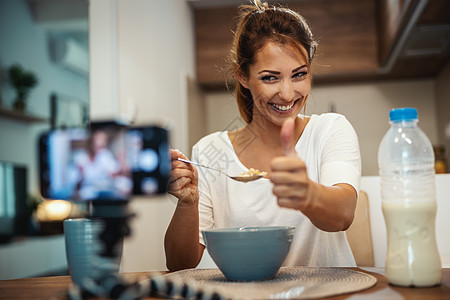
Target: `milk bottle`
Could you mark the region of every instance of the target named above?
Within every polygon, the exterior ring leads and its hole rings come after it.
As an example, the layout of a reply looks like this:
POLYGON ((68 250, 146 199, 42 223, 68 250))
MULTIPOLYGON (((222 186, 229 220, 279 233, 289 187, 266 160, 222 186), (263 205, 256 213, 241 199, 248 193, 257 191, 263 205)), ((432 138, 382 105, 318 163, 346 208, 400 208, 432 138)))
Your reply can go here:
POLYGON ((391 127, 381 141, 378 154, 378 160, 381 182, 382 207, 387 229, 386 277, 392 285, 425 287, 440 284, 442 278, 440 257, 438 252, 435 234, 436 201, 435 194, 434 154, 430 141, 417 125, 417 110, 412 108, 391 109, 390 116, 391 127))

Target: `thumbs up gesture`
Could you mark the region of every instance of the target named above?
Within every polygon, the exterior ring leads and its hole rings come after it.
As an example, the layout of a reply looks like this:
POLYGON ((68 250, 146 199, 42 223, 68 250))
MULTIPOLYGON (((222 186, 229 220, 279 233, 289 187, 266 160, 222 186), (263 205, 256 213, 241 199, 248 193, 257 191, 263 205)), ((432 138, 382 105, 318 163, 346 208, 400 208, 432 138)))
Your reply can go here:
POLYGON ((274 185, 273 190, 273 194, 277 197, 278 205, 282 207, 291 208, 301 210, 307 206, 311 197, 311 182, 308 177, 305 163, 297 154, 295 150, 296 138, 297 134, 295 132, 295 120, 289 119, 283 123, 280 133, 281 142, 283 151, 283 156, 274 158, 271 163, 271 172, 270 179, 274 185))
POLYGON ((282 146, 283 146, 283 155, 285 156, 292 157, 296 157, 297 155, 295 151, 295 131, 294 133, 295 127, 295 120, 293 119, 289 119, 284 122, 280 133, 282 146))

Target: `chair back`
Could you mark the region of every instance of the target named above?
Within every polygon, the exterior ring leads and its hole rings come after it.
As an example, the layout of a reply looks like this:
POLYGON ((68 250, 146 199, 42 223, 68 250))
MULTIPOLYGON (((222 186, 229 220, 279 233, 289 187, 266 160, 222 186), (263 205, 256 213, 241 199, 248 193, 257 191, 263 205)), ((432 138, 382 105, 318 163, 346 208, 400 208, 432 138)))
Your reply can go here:
POLYGON ((366 192, 361 190, 358 199, 353 223, 346 231, 347 238, 354 256, 357 266, 364 267, 374 267, 374 253, 370 222, 370 211, 368 195, 366 192))

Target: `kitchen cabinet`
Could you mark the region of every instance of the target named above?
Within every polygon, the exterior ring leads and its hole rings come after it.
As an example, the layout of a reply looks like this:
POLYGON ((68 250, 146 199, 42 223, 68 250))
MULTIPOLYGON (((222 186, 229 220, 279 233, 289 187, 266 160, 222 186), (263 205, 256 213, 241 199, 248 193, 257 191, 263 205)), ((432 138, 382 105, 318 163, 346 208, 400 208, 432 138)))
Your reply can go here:
POLYGON ((381 0, 378 7, 379 29, 379 49, 380 61, 383 65, 389 58, 390 54, 395 46, 396 41, 401 34, 402 30, 407 26, 408 20, 413 10, 413 3, 419 1, 413 1, 409 0, 405 1, 391 0, 381 0))
POLYGON ((65 251, 65 243, 63 235, 52 235, 54 236, 28 237, 16 238, 13 242, 0 245, 0 280, 29 277, 34 276, 43 276, 63 272, 68 270, 65 251))
POLYGON ((381 0, 378 5, 379 33, 379 52, 381 73, 393 78, 424 78, 435 77, 450 59, 450 2, 446 0, 434 0, 430 1, 420 0, 381 0))
MULTIPOLYGON (((423 78, 435 76, 450 58, 450 1, 440 0, 427 1, 419 0, 363 0, 359 1, 347 0, 308 0, 284 2, 289 8, 298 11, 308 19, 319 45, 312 71, 315 84, 330 83, 339 83, 385 79, 414 78, 423 78)), ((223 88, 227 79, 227 62, 229 50, 233 41, 233 31, 236 27, 238 6, 194 6, 195 20, 197 79, 201 86, 208 89, 223 88)))

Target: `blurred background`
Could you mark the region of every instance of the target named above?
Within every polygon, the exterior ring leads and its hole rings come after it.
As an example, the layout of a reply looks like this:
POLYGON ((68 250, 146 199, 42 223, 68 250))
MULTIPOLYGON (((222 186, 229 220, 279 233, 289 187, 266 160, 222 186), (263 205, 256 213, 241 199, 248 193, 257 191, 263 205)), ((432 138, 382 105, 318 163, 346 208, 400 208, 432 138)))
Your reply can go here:
MULTIPOLYGON (((39 197, 37 143, 38 135, 46 129, 86 125, 88 120, 122 119, 141 124, 164 122, 170 126, 171 147, 179 149, 189 155, 191 147, 200 137, 218 130, 231 130, 243 126, 231 91, 226 90, 226 60, 233 36, 237 6, 248 1, 222 0, 0 0, 0 242, 0 279, 67 273, 61 226, 61 219, 82 215, 83 207, 74 207, 67 203, 51 204, 39 197)), ((378 175, 377 160, 378 145, 388 128, 388 112, 395 107, 416 107, 419 112, 419 124, 435 146, 437 157, 442 163, 439 172, 448 172, 445 163, 450 157, 450 0, 299 0, 295 1, 278 1, 299 12, 307 18, 319 43, 317 58, 313 65, 313 86, 307 105, 306 114, 318 114, 331 111, 345 115, 355 128, 360 142, 363 176, 378 175)), ((165 270, 163 236, 176 203, 168 196, 156 197, 135 197, 129 207, 138 214, 131 222, 132 235, 125 243, 122 271, 165 270)))

